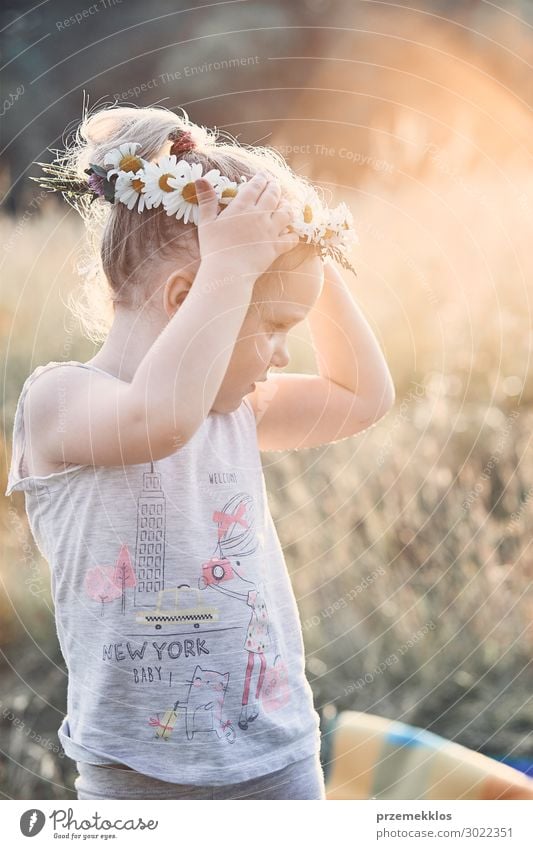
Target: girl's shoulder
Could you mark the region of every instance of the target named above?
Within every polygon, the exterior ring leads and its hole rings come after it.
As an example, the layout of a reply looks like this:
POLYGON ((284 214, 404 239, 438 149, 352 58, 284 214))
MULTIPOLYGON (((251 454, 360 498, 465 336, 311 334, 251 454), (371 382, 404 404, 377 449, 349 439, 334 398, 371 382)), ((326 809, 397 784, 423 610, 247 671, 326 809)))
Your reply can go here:
POLYGON ((61 398, 61 383, 58 379, 58 369, 64 374, 76 370, 75 379, 83 381, 90 372, 79 361, 52 361, 36 368, 26 379, 19 400, 20 408, 19 412, 20 422, 18 433, 13 435, 21 439, 21 471, 26 476, 45 476, 68 468, 72 464, 59 457, 52 457, 45 452, 44 437, 52 429, 59 430, 62 405, 61 398))
POLYGON ((20 433, 23 441, 21 457, 21 471, 25 476, 40 477, 64 470, 72 464, 60 459, 46 456, 43 444, 43 436, 53 428, 59 428, 58 416, 61 410, 61 398, 59 394, 57 381, 58 369, 67 370, 77 369, 76 379, 83 380, 85 370, 78 367, 84 365, 74 360, 66 362, 52 361, 36 368, 25 381, 19 402, 21 406, 20 415, 22 419, 20 433))
MULTIPOLYGON (((33 370, 24 381, 16 405, 12 429, 11 462, 8 473, 8 483, 5 495, 10 495, 13 490, 25 490, 57 473, 61 473, 73 464, 65 462, 62 457, 53 458, 46 456, 42 445, 44 436, 51 432, 50 428, 58 428, 59 423, 57 418, 61 403, 58 390, 58 383, 51 383, 52 375, 60 371, 60 367, 78 365, 77 361, 61 362, 52 361, 33 370), (55 407, 55 417, 51 414, 55 407)), ((64 369, 71 372, 75 369, 64 369)))

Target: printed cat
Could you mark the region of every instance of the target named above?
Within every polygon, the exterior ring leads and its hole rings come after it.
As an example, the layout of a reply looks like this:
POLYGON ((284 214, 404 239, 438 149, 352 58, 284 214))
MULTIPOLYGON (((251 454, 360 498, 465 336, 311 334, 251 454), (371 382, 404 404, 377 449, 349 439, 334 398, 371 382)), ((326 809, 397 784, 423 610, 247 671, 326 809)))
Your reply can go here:
POLYGON ((186 733, 189 740, 193 738, 194 733, 205 731, 215 731, 219 739, 225 738, 229 743, 235 742, 236 735, 230 720, 223 718, 223 705, 229 681, 229 673, 221 673, 217 671, 204 669, 198 664, 194 671, 190 685, 186 702, 180 702, 181 706, 186 707, 186 733))

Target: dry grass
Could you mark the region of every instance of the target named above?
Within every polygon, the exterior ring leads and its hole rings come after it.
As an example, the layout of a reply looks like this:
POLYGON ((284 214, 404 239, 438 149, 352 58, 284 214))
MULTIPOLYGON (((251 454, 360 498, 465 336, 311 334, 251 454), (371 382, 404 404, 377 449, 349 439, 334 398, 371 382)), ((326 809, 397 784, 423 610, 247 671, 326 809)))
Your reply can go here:
MULTIPOLYGON (((354 200, 362 244, 356 257, 360 277, 350 285, 381 340, 397 386, 397 407, 365 434, 321 449, 263 456, 271 505, 297 593, 317 704, 369 711, 421 725, 477 749, 531 757, 531 689, 527 685, 532 644, 531 545, 533 519, 531 333, 531 255, 529 245, 533 182, 524 170, 467 167, 445 142, 413 170, 409 181, 398 167, 393 181, 371 171, 357 189, 354 200), (424 179, 411 177, 423 169, 424 179)), ((48 588, 48 569, 35 550, 27 526, 20 493, 1 506, 4 537, 0 607, 0 639, 4 654, 2 707, 16 718, 0 716, 0 744, 7 755, 0 781, 6 795, 17 798, 71 798, 72 763, 50 751, 65 705, 65 670, 58 651, 48 588), (41 592, 28 591, 32 581, 41 592)), ((31 215, 17 233, 17 221, 0 220, 0 241, 4 246, 4 281, 0 321, 7 365, 3 396, 6 442, 1 447, 4 479, 15 401, 25 376, 37 365, 52 359, 88 359, 95 349, 82 339, 63 305, 72 287, 74 252, 82 234, 73 216, 49 205, 45 216, 31 215)), ((294 333, 292 370, 312 370, 306 328, 294 333)))

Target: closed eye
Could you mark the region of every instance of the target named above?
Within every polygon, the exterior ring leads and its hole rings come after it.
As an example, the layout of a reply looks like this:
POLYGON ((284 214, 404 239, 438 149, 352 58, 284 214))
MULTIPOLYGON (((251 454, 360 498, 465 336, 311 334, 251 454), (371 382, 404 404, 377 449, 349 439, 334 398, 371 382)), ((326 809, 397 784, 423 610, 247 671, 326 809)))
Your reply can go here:
POLYGON ((275 333, 287 333, 293 327, 296 322, 286 322, 282 324, 271 324, 269 328, 269 334, 272 335, 275 333))
POLYGON ((269 340, 271 340, 277 335, 281 335, 286 336, 291 328, 280 329, 278 328, 277 330, 273 330, 267 334, 269 340))

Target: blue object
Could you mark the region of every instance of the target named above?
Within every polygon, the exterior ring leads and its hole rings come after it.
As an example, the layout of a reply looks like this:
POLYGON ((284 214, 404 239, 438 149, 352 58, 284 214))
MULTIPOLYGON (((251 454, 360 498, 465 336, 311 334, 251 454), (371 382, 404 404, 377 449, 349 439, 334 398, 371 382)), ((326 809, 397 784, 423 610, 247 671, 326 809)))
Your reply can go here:
POLYGON ((488 754, 489 757, 500 762, 510 766, 522 772, 529 777, 533 777, 533 761, 526 758, 517 758, 492 754, 488 754))

